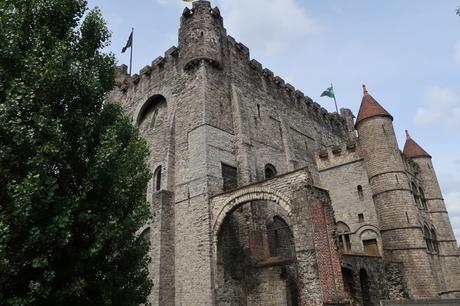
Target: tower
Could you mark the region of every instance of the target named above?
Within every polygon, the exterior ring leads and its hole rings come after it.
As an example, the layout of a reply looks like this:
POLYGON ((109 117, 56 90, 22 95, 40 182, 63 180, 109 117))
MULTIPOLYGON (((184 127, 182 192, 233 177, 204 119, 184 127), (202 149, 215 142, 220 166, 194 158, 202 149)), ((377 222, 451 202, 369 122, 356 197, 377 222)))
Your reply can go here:
POLYGON ((210 2, 206 1, 195 1, 192 5, 192 10, 186 7, 183 12, 181 19, 181 24, 179 32, 179 46, 182 55, 181 58, 185 71, 189 69, 202 60, 221 68, 223 64, 224 41, 226 41, 226 32, 223 25, 223 20, 217 7, 211 8, 210 2))
POLYGON ((411 159, 417 165, 421 181, 421 186, 419 190, 420 195, 426 202, 426 207, 429 218, 431 222, 429 230, 428 236, 434 245, 434 257, 438 259, 441 269, 444 281, 443 287, 439 293, 442 296, 451 296, 455 297, 460 295, 460 262, 457 253, 457 244, 448 215, 432 161, 432 157, 418 144, 414 141, 406 130, 406 141, 403 152, 405 156, 411 159))
POLYGON ((359 139, 360 150, 364 160, 374 198, 378 218, 380 223, 385 261, 403 262, 405 279, 410 292, 411 297, 416 298, 435 297, 438 291, 436 280, 434 280, 426 248, 423 231, 419 221, 417 208, 412 195, 410 181, 399 149, 392 122, 393 118, 368 92, 365 86, 363 86, 364 92, 356 123, 359 139))

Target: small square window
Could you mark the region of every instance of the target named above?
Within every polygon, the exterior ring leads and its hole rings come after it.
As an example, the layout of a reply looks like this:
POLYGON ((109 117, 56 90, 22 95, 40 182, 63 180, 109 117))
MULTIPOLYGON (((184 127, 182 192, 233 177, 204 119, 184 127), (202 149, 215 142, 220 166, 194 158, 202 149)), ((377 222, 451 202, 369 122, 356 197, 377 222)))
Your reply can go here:
POLYGON ((364 214, 360 213, 362 214, 358 214, 358 217, 359 223, 363 223, 364 221, 364 214))

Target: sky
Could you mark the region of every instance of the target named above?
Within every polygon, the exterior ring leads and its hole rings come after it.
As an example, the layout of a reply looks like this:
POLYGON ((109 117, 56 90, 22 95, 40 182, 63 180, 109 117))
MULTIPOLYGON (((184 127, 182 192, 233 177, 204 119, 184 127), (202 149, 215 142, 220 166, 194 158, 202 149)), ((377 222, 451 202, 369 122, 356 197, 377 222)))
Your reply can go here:
MULTIPOLYGON (((228 34, 249 47, 252 57, 330 111, 334 111, 334 102, 329 98, 319 95, 333 82, 339 107, 349 108, 357 115, 362 95, 361 84, 366 84, 371 95, 392 114, 400 148, 402 149, 405 141, 404 130, 408 129, 413 139, 432 155, 434 163, 457 239, 460 242, 460 90, 459 84, 460 64, 460 17, 455 14, 456 7, 460 5, 460 0, 385 0, 324 0, 318 1, 296 0, 212 0, 211 4, 220 8, 228 34)), ((176 46, 180 15, 186 3, 179 0, 140 0, 132 1, 110 0, 88 0, 90 8, 99 7, 107 21, 112 34, 112 45, 106 50, 114 53, 119 64, 129 64, 129 52, 120 54, 132 28, 135 28, 133 51, 133 73, 148 65, 158 56, 162 56, 169 47, 176 46)))

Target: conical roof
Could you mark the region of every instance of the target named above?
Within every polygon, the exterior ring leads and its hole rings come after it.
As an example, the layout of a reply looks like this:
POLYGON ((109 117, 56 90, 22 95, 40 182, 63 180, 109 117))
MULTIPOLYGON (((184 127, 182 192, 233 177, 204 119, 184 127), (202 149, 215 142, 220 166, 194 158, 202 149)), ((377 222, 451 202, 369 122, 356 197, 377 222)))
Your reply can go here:
POLYGON ((382 116, 391 118, 392 121, 394 119, 393 118, 375 99, 369 94, 365 85, 363 85, 363 96, 361 104, 357 118, 356 123, 357 124, 361 121, 368 118, 376 116, 382 116))
POLYGON ((403 152, 405 156, 410 157, 408 158, 421 157, 427 157, 431 158, 431 156, 419 145, 411 138, 407 130, 406 131, 406 141, 403 152))

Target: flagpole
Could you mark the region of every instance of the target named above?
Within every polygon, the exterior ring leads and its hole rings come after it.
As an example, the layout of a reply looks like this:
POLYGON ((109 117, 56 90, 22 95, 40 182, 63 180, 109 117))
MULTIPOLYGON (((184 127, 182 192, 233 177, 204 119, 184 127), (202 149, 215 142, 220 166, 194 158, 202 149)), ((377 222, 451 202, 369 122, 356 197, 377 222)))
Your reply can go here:
POLYGON ((132 37, 131 41, 130 54, 130 61, 129 74, 131 77, 132 67, 132 62, 133 46, 133 42, 134 38, 133 36, 134 28, 132 28, 132 34, 131 32, 132 37))
POLYGON ((331 88, 332 88, 334 95, 333 93, 333 97, 335 104, 335 106, 337 114, 339 114, 338 108, 335 95, 335 91, 333 89, 333 85, 331 82, 331 88))

